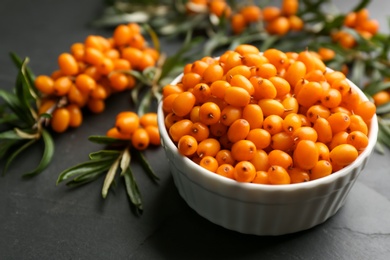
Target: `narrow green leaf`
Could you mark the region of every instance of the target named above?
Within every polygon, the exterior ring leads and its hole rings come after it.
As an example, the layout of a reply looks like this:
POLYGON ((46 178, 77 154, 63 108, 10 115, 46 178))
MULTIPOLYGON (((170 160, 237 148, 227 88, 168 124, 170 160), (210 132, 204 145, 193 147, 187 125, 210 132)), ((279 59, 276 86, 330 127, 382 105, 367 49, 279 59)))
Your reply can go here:
POLYGON ((360 88, 362 88, 362 81, 363 77, 365 74, 365 64, 363 60, 357 59, 353 64, 350 80, 354 83, 360 88))
POLYGON ((139 213, 142 213, 143 209, 142 202, 141 194, 135 179, 134 178, 132 171, 130 167, 128 167, 124 175, 126 190, 129 198, 132 204, 136 208, 139 213))
POLYGON ((0 119, 0 124, 10 124, 14 123, 18 121, 18 117, 14 114, 3 114, 0 119))
POLYGON ((31 115, 30 111, 24 108, 20 102, 15 94, 8 92, 4 90, 0 89, 0 97, 5 101, 8 106, 17 116, 21 121, 25 121, 27 124, 31 125, 35 123, 35 121, 33 117, 31 117, 31 115))
POLYGON ((390 112, 390 102, 388 102, 384 104, 377 107, 376 112, 378 114, 385 114, 390 112))
MULTIPOLYGON (((26 66, 25 69, 25 76, 27 79, 30 85, 30 86, 34 86, 35 76, 34 74, 28 66, 26 66)), ((10 55, 11 58, 15 65, 16 65, 20 70, 23 65, 23 60, 15 53, 11 52, 10 55)), ((34 88, 32 89, 36 91, 36 95, 37 93, 38 92, 34 88)))
POLYGON ((101 160, 91 160, 83 162, 71 167, 66 169, 59 174, 57 181, 57 185, 62 182, 69 179, 74 177, 81 176, 84 174, 88 174, 108 170, 111 165, 115 160, 116 159, 110 158, 109 159, 101 160))
POLYGON ((93 181, 97 179, 102 175, 108 170, 109 166, 103 169, 91 172, 87 172, 80 175, 76 177, 70 181, 66 183, 66 186, 71 187, 78 187, 84 185, 93 181))
POLYGON ((90 153, 89 156, 90 159, 92 160, 109 159, 107 158, 117 157, 119 156, 121 152, 117 150, 101 150, 99 151, 90 153))
POLYGON ((22 140, 23 138, 19 135, 18 135, 14 129, 10 129, 12 130, 8 130, 0 133, 0 141, 1 139, 5 139, 9 140, 11 139, 14 140, 22 140))
POLYGON ((13 152, 12 154, 8 156, 6 163, 3 170, 3 174, 5 174, 7 171, 9 167, 15 158, 25 150, 32 145, 38 141, 38 139, 31 139, 31 140, 24 142, 24 144, 14 151, 13 152))
POLYGON ((108 191, 111 186, 118 168, 120 160, 120 158, 116 158, 118 159, 112 164, 107 173, 103 184, 102 193, 102 197, 105 198, 107 197, 108 191))
POLYGON ((41 160, 38 165, 35 169, 23 175, 23 177, 32 177, 38 174, 44 170, 50 163, 53 157, 54 153, 54 142, 50 134, 46 129, 42 129, 42 130, 41 134, 44 145, 44 149, 43 154, 41 158, 41 160))
POLYGON ((370 95, 373 95, 378 92, 382 90, 385 90, 390 88, 390 82, 387 82, 382 81, 378 82, 371 82, 368 86, 364 88, 364 92, 365 92, 370 95))
POLYGON ((121 171, 121 176, 123 176, 125 172, 130 166, 131 159, 131 155, 128 148, 126 148, 123 152, 120 165, 121 171))
POLYGON ((154 172, 146 158, 142 152, 137 150, 134 150, 138 157, 141 164, 146 173, 151 179, 153 181, 154 181, 156 184, 159 179, 159 178, 154 172))
POLYGON ((90 141, 98 144, 111 145, 119 145, 128 144, 128 141, 115 138, 104 136, 96 135, 92 135, 94 136, 89 136, 88 139, 90 141))

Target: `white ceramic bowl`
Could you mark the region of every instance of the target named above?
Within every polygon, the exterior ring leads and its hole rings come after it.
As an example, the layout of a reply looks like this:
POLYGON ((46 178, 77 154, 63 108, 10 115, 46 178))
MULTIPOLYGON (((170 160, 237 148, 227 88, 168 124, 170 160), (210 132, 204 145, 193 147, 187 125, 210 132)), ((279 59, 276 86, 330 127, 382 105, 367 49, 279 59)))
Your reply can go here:
MULTIPOLYGON (((281 235, 305 230, 322 223, 335 214, 343 205, 348 194, 359 174, 364 168, 377 140, 378 127, 376 115, 372 120, 369 129, 369 145, 354 162, 341 170, 323 178, 303 183, 287 185, 265 185, 249 183, 242 183, 220 176, 205 169, 179 153, 177 148, 170 138, 164 124, 164 115, 161 101, 158 108, 158 124, 161 136, 162 145, 165 150, 174 182, 181 196, 193 210, 205 218, 212 222, 225 228, 247 234, 264 235, 281 235)), ((357 86, 350 82, 351 86, 358 91, 363 99, 368 99, 357 86)), ((171 83, 175 84, 181 79, 181 75, 171 83)))

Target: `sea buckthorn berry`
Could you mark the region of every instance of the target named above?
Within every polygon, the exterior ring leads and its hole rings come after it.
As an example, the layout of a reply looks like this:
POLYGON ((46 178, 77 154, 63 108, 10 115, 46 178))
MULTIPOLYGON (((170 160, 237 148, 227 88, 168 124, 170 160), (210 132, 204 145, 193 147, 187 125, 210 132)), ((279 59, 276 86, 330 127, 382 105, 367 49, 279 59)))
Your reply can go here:
POLYGON ((132 35, 132 32, 130 28, 126 25, 118 25, 115 29, 113 33, 113 38, 116 46, 119 46, 126 45, 129 41, 132 35))
POLYGON ((169 84, 163 87, 162 92, 163 98, 165 98, 171 94, 176 93, 178 94, 183 92, 183 88, 179 85, 175 85, 169 84))
POLYGON ((58 64, 61 71, 64 75, 70 76, 75 75, 79 72, 79 68, 76 59, 69 53, 63 53, 59 55, 58 60, 58 64))
POLYGON ((246 139, 252 141, 255 145, 257 149, 264 149, 266 148, 270 145, 271 141, 271 136, 269 132, 261 128, 256 128, 251 130, 250 130, 247 136, 246 135, 246 139))
POLYGON ((267 22, 271 21, 280 16, 281 16, 281 11, 279 7, 273 6, 267 6, 262 9, 263 20, 267 22))
POLYGON ((139 119, 138 115, 134 112, 130 111, 125 111, 118 114, 115 121, 115 126, 118 130, 120 133, 131 135, 139 126, 139 119))
POLYGON ((209 8, 210 12, 218 17, 226 17, 226 18, 230 17, 231 13, 231 7, 225 2, 224 1, 212 0, 209 4, 209 8))
POLYGON ((284 115, 283 113, 282 118, 284 118, 289 114, 293 113, 297 114, 299 109, 299 105, 298 102, 294 96, 290 96, 285 98, 281 102, 283 106, 285 111, 284 110, 284 115))
POLYGON ((116 127, 113 127, 106 131, 106 136, 112 138, 124 140, 130 140, 131 138, 131 136, 129 135, 125 135, 120 133, 116 127))
POLYGON ((143 52, 142 58, 139 60, 137 68, 138 70, 142 71, 149 67, 153 67, 155 65, 156 61, 151 54, 143 52))
POLYGON ((104 54, 99 50, 95 48, 90 47, 86 47, 88 48, 85 48, 84 59, 84 61, 88 63, 89 64, 96 66, 100 64, 102 61, 104 57, 104 54))
POLYGON ((79 127, 81 124, 83 120, 83 117, 81 109, 76 105, 74 104, 70 104, 66 106, 66 108, 69 112, 70 115, 69 124, 70 127, 79 127))
POLYGON ((298 0, 284 0, 282 1, 281 10, 282 14, 286 16, 290 16, 296 14, 298 10, 299 4, 298 0))
POLYGON ((306 67, 304 63, 300 61, 295 61, 288 67, 284 76, 284 77, 290 84, 292 88, 294 88, 297 82, 305 77, 306 73, 306 67))
POLYGON ((358 92, 352 88, 350 88, 349 91, 348 91, 342 95, 342 100, 341 105, 351 111, 353 111, 358 108, 359 105, 360 107, 361 100, 360 96, 358 92))
POLYGON ((138 150, 144 150, 149 146, 150 142, 149 136, 147 132, 144 128, 139 128, 135 130, 131 138, 131 143, 134 148, 138 150))
MULTIPOLYGON (((237 52, 243 56, 246 54, 250 54, 249 53, 258 55, 260 53, 259 49, 255 46, 248 44, 240 44, 233 50, 236 52, 237 52)), ((258 8, 257 6, 256 8, 258 8)))
POLYGON ((239 65, 230 69, 226 74, 226 79, 229 79, 236 75, 240 75, 244 76, 244 77, 249 79, 251 76, 252 75, 251 70, 248 66, 244 65, 239 65))
POLYGON ((256 173, 255 177, 252 181, 252 183, 263 184, 270 184, 269 180, 268 179, 268 172, 266 171, 256 171, 256 173))
POLYGON ((200 83, 196 85, 195 85, 191 93, 195 96, 197 104, 198 103, 204 103, 210 97, 211 93, 210 87, 205 83, 200 83))
POLYGON ((365 122, 369 122, 376 113, 376 108, 375 104, 369 101, 363 101, 354 109, 354 113, 362 117, 362 118, 365 122))
POLYGON ((270 63, 274 65, 278 72, 280 69, 285 68, 288 64, 288 58, 286 54, 278 49, 271 48, 264 51, 263 55, 268 59, 270 63))
POLYGON ((170 113, 168 113, 164 120, 164 123, 167 129, 168 129, 175 123, 183 119, 183 118, 178 116, 172 112, 170 113))
POLYGON ((170 135, 170 136, 174 142, 178 142, 181 137, 185 135, 189 135, 190 134, 193 123, 189 120, 187 119, 183 119, 175 123, 170 127, 168 131, 170 135))
POLYGON ((297 144, 293 154, 293 158, 294 166, 296 166, 303 169, 308 170, 314 167, 316 164, 318 160, 318 151, 314 141, 308 140, 302 140, 297 143, 297 144))
POLYGON ((334 163, 338 165, 345 166, 350 164, 354 161, 355 161, 358 156, 358 152, 356 148, 353 145, 349 144, 340 144, 332 149, 330 152, 330 160, 334 163))
POLYGON ((283 120, 282 126, 284 131, 289 134, 292 134, 294 131, 302 126, 302 122, 300 117, 295 113, 293 113, 286 115, 286 116, 283 120))
POLYGON ((87 106, 90 111, 96 114, 103 112, 105 108, 105 104, 104 100, 100 99, 89 99, 87 102, 87 106))
POLYGON ((244 107, 242 111, 242 115, 243 119, 247 120, 250 126, 250 129, 261 128, 262 126, 263 121, 264 117, 261 107, 257 104, 248 104, 248 105, 244 107))
POLYGON ((314 81, 321 82, 326 81, 325 77, 324 72, 318 69, 314 69, 306 74, 304 78, 309 81, 314 81))
POLYGON ((200 107, 199 105, 195 105, 192 109, 189 115, 190 120, 195 123, 195 122, 199 122, 200 121, 199 117, 199 113, 200 107))
POLYGON ((121 57, 129 62, 134 69, 138 69, 140 62, 143 56, 143 52, 140 50, 136 48, 132 47, 126 47, 121 50, 121 57))
POLYGON ((196 97, 190 92, 186 91, 186 92, 179 93, 177 97, 173 100, 172 109, 172 110, 176 115, 180 116, 184 116, 190 113, 196 101, 196 97))
POLYGON ((158 127, 153 125, 147 125, 145 128, 146 131, 149 137, 150 144, 155 145, 160 145, 161 143, 160 133, 158 127))
POLYGON ((373 95, 372 97, 375 105, 378 106, 382 105, 390 101, 390 92, 385 90, 381 90, 373 95))
POLYGON ((199 118, 200 122, 205 123, 203 124, 209 125, 217 123, 220 120, 221 116, 221 111, 218 105, 212 102, 206 102, 200 106, 199 114, 199 118))
POLYGON ((240 140, 232 144, 231 152, 233 157, 236 161, 249 161, 253 159, 256 151, 257 150, 255 144, 249 140, 240 140))
POLYGON ((109 95, 107 88, 106 89, 103 85, 97 84, 96 83, 96 87, 91 91, 90 96, 91 98, 98 99, 106 99, 109 95))
POLYGON ((56 108, 52 114, 52 117, 50 123, 52 128, 55 132, 60 133, 64 132, 68 129, 70 120, 70 115, 69 110, 64 107, 60 107, 62 108, 56 108))
POLYGON ((212 172, 216 172, 219 166, 216 160, 213 156, 203 156, 205 157, 201 157, 201 159, 199 163, 199 165, 207 170, 211 171, 212 172))
POLYGON ((330 123, 324 118, 318 118, 314 123, 313 128, 317 133, 318 137, 318 141, 322 142, 323 143, 328 143, 332 140, 333 136, 332 129, 330 123))
POLYGON ((318 159, 321 160, 325 160, 329 161, 329 147, 325 144, 321 142, 317 142, 315 143, 318 151, 318 157, 319 155, 318 159))
POLYGON ((84 44, 79 42, 75 42, 77 43, 72 44, 70 48, 70 51, 73 56, 76 60, 77 61, 82 61, 84 58, 84 44))
POLYGON ((223 64, 224 71, 225 73, 229 71, 232 68, 242 65, 242 56, 238 52, 232 51, 231 52, 227 52, 225 59, 224 59, 223 55, 220 59, 220 63, 221 61, 224 65, 223 64))
POLYGON ((341 102, 342 98, 341 94, 337 89, 331 88, 324 92, 324 93, 321 99, 321 104, 328 108, 334 108, 339 106, 341 102))
POLYGON ((234 168, 235 168, 234 173, 234 178, 239 182, 252 182, 256 175, 256 170, 254 166, 251 162, 247 161, 241 161, 236 164, 234 168))
POLYGON ((345 78, 340 78, 342 79, 337 79, 332 82, 328 82, 331 84, 331 88, 337 89, 340 93, 342 96, 350 90, 350 85, 347 79, 345 78))
POLYGON ((313 180, 321 178, 328 176, 332 173, 332 165, 329 161, 325 160, 319 160, 316 164, 310 171, 310 176, 311 180, 313 180))
POLYGON ((208 65, 208 66, 203 73, 203 81, 208 84, 214 83, 215 81, 220 80, 223 78, 224 71, 221 65, 216 63, 217 64, 212 64, 208 65))
POLYGON ((54 80, 50 77, 46 75, 40 75, 38 76, 37 76, 34 82, 36 88, 42 93, 50 95, 51 94, 54 92, 54 80))
POLYGON ((230 126, 232 123, 238 119, 242 118, 243 109, 242 108, 229 105, 222 109, 221 114, 220 121, 225 125, 230 126))
POLYGON ((360 151, 367 147, 369 141, 368 136, 363 133, 359 131, 354 131, 348 134, 347 143, 352 145, 359 151, 360 151))
POLYGON ((234 167, 230 164, 222 164, 220 165, 219 165, 216 171, 216 173, 220 175, 230 179, 234 179, 234 167))
POLYGON ((285 110, 285 109, 281 102, 275 99, 263 99, 259 100, 258 104, 261 108, 264 116, 265 117, 272 115, 277 115, 281 117, 284 114, 285 110))
POLYGON ((250 129, 250 125, 248 121, 244 119, 241 118, 236 120, 229 126, 229 128, 227 132, 228 139, 233 143, 237 142, 237 141, 245 139, 249 133, 250 129))
POLYGON ((366 135, 368 135, 368 127, 361 116, 354 114, 352 115, 350 115, 350 124, 348 128, 347 127, 347 131, 351 132, 354 131, 359 131, 365 134, 366 135))
POLYGON ((295 143, 291 135, 283 131, 272 135, 271 140, 270 147, 273 149, 281 150, 287 152, 293 151, 292 150, 295 143))
POLYGON ((271 134, 271 136, 282 131, 283 131, 283 118, 277 115, 270 115, 266 117, 265 116, 263 123, 263 128, 271 134))
POLYGON ((184 74, 182 78, 183 89, 187 90, 194 87, 197 84, 201 83, 202 79, 202 77, 198 74, 193 72, 189 72, 189 73, 184 74))
POLYGON ((224 101, 229 104, 235 106, 239 107, 243 107, 249 104, 251 99, 251 97, 249 93, 244 89, 239 87, 235 87, 234 86, 227 88, 225 91, 224 101))
POLYGON ((73 84, 72 80, 68 77, 66 76, 62 76, 55 80, 54 83, 53 87, 54 89, 54 94, 58 96, 63 96, 67 94, 70 90, 73 84))
POLYGON ((95 89, 96 87, 96 81, 88 75, 86 74, 80 74, 76 76, 75 80, 75 84, 76 86, 81 92, 88 93, 95 89))
POLYGON ((227 164, 231 165, 235 165, 236 162, 232 155, 232 152, 230 150, 226 149, 221 149, 223 150, 218 151, 215 157, 217 160, 219 165, 227 164))
POLYGON ((227 81, 223 80, 215 80, 217 81, 212 82, 210 86, 211 94, 216 97, 220 99, 224 99, 226 89, 232 86, 227 81))
POLYGON ((304 27, 304 23, 302 19, 298 16, 296 15, 292 15, 288 17, 289 26, 290 30, 295 31, 300 31, 304 27))
POLYGON ((191 71, 198 74, 198 75, 203 76, 204 71, 206 70, 209 65, 205 62, 200 60, 196 60, 198 61, 193 62, 191 67, 191 71))
POLYGON ((259 55, 259 53, 247 53, 242 55, 242 61, 243 65, 245 65, 251 68, 251 71, 254 76, 256 73, 256 69, 259 65, 267 63, 269 61, 263 55, 259 55))
POLYGON ((173 93, 167 96, 168 97, 163 98, 163 108, 164 112, 170 113, 171 112, 172 112, 173 103, 176 98, 177 97, 179 93, 173 93))
MULTIPOLYGON (((261 14, 262 16, 261 10, 258 6, 254 5, 247 5, 249 6, 245 6, 240 9, 239 12, 240 13, 244 16, 246 23, 251 23, 259 21, 261 18, 261 14)), ((237 47, 236 50, 237 52, 237 47)))
POLYGON ((294 131, 291 137, 293 138, 294 142, 296 142, 296 143, 302 140, 309 140, 313 142, 316 142, 318 138, 318 135, 315 129, 309 126, 302 126, 294 131))
MULTIPOLYGON (((265 64, 260 64, 256 69, 256 76, 258 76, 262 78, 268 79, 273 76, 276 76, 278 71, 277 72, 277 68, 274 64, 270 63, 263 63, 265 64)), ((268 61, 268 58, 267 59, 268 61)))
POLYGON ((298 92, 296 97, 299 104, 305 107, 309 107, 313 105, 322 98, 323 94, 323 89, 320 83, 316 82, 307 82, 309 83, 303 85, 299 92, 298 92))
POLYGON ((129 79, 124 73, 118 72, 114 72, 110 74, 108 78, 109 78, 110 86, 116 91, 122 91, 126 89, 128 87, 129 83, 129 79))
POLYGON ((258 171, 261 170, 266 171, 268 170, 270 166, 268 162, 268 155, 265 151, 261 149, 257 149, 252 160, 249 161, 254 165, 256 170, 258 171))
POLYGON ((291 179, 286 169, 282 167, 277 165, 274 165, 270 167, 267 172, 268 174, 268 179, 271 184, 276 185, 289 184, 291 183, 291 179))
POLYGON ((103 57, 101 62, 97 65, 96 64, 97 70, 98 72, 103 75, 107 75, 114 70, 114 63, 111 58, 105 57, 103 57))
POLYGON ((251 95, 253 95, 255 91, 253 86, 249 79, 242 75, 238 74, 233 76, 227 81, 231 84, 231 85, 236 87, 240 87, 244 89, 251 95))
POLYGON ((281 166, 286 169, 292 167, 293 161, 291 156, 287 153, 281 150, 279 150, 275 149, 275 150, 270 151, 268 155, 268 161, 270 165, 276 165, 281 166))
POLYGON ((145 127, 150 125, 155 126, 157 126, 157 114, 154 112, 149 112, 142 115, 139 120, 141 125, 141 126, 145 127))
POLYGON ((290 26, 290 24, 288 18, 284 16, 280 16, 272 20, 267 23, 265 28, 268 33, 282 36, 289 32, 290 26))
POLYGON ((309 107, 306 113, 306 115, 309 121, 314 124, 318 118, 325 118, 325 119, 329 117, 331 113, 329 109, 326 107, 322 105, 314 105, 310 107, 309 107))
POLYGON ((237 14, 233 14, 231 18, 231 27, 234 34, 240 34, 244 31, 247 26, 245 19, 243 15, 239 13, 235 13, 237 14))
POLYGON ((221 148, 220 144, 218 140, 214 138, 208 138, 198 143, 198 146, 197 153, 199 157, 210 156, 215 157, 219 150, 220 152, 221 148))
POLYGON ((254 88, 254 92, 253 96, 256 100, 265 99, 274 99, 277 95, 277 90, 273 83, 268 79, 262 78, 258 76, 254 76, 250 78, 250 80, 254 88))
MULTIPOLYGON (((106 58, 108 58, 114 62, 114 60, 120 59, 120 54, 119 50, 115 49, 108 49, 103 53, 106 58)), ((115 69, 115 65, 114 63, 114 67, 115 69)), ((124 61, 123 58, 122 60, 124 61)))
POLYGON ((41 103, 39 104, 38 111, 38 115, 40 115, 46 113, 51 113, 51 110, 54 109, 57 102, 56 100, 52 99, 42 99, 41 103))
POLYGON ((350 123, 350 117, 346 114, 342 112, 338 112, 329 116, 327 119, 332 129, 332 132, 335 133, 346 130, 349 127, 350 123))
POLYGON ((82 107, 86 105, 88 99, 88 95, 84 93, 83 93, 73 84, 72 84, 68 93, 67 92, 67 97, 70 103, 72 103, 76 104, 80 107, 82 107))
POLYGON ((331 150, 335 147, 341 144, 345 144, 347 143, 348 133, 345 131, 341 131, 333 135, 331 142, 328 145, 329 149, 331 150))
POLYGON ((278 76, 273 76, 275 77, 270 77, 269 79, 273 84, 275 86, 277 93, 277 97, 282 97, 289 93, 291 89, 290 84, 288 81, 283 78, 278 76))
POLYGON ((196 139, 192 136, 188 135, 185 135, 181 137, 178 142, 178 151, 183 155, 187 156, 191 156, 196 153, 198 147, 198 143, 196 139))
POLYGON ((296 167, 288 169, 287 169, 289 176, 290 174, 291 183, 298 183, 307 182, 311 180, 310 177, 309 173, 306 171, 296 167))

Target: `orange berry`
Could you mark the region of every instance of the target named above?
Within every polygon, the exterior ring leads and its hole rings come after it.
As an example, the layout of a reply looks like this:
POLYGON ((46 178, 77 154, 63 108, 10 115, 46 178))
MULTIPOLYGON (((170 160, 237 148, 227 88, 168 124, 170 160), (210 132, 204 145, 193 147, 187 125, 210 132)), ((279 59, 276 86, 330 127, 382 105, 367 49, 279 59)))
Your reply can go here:
POLYGON ((76 60, 71 54, 67 53, 63 53, 59 55, 58 60, 58 64, 62 73, 65 75, 69 76, 77 74, 79 72, 78 65, 76 60))
POLYGON ((69 124, 70 127, 79 127, 81 124, 83 120, 83 116, 81 110, 77 105, 73 104, 69 104, 66 108, 69 112, 70 115, 69 124))
POLYGON ((330 152, 330 158, 331 162, 336 164, 338 165, 345 166, 350 164, 354 161, 355 161, 358 156, 358 152, 356 148, 353 145, 349 144, 340 144, 332 149, 330 152))
POLYGON ((277 165, 272 165, 268 170, 268 179, 271 184, 276 185, 285 184, 289 184, 291 183, 291 179, 286 169, 282 167, 277 165))
POLYGON ((215 158, 211 156, 206 156, 202 157, 199 163, 200 166, 212 172, 216 172, 218 168, 218 164, 215 158))
POLYGON ((131 138, 131 143, 134 148, 138 150, 144 150, 149 146, 150 142, 149 136, 147 132, 144 128, 139 128, 135 130, 131 138))
POLYGON ((234 178, 239 182, 252 182, 256 175, 256 170, 254 166, 251 162, 247 161, 241 161, 236 164, 234 168, 234 178))
POLYGON ((158 127, 153 125, 147 125, 145 128, 146 131, 149 137, 150 144, 155 145, 160 145, 161 143, 160 133, 158 127))
POLYGON ((68 111, 65 107, 61 107, 54 110, 53 114, 52 112, 52 117, 50 122, 52 128, 55 132, 60 133, 64 132, 68 129, 70 120, 70 116, 69 109, 68 111))
POLYGON ((34 82, 36 88, 41 92, 49 95, 53 93, 54 91, 54 81, 51 77, 44 75, 40 75, 38 76, 37 76, 34 82))
POLYGON ((308 140, 302 140, 300 141, 299 141, 294 151, 293 156, 294 166, 296 166, 302 169, 304 169, 308 170, 314 167, 316 164, 318 160, 318 151, 314 141, 308 140))

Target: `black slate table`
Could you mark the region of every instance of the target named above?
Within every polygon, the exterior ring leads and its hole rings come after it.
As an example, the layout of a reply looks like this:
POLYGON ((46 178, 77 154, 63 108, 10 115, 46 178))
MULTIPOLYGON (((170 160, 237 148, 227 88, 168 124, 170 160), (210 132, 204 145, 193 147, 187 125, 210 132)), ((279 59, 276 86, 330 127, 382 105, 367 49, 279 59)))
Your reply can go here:
MULTIPOLYGON (((63 185, 56 186, 55 183, 59 172, 70 166, 87 159, 87 154, 101 147, 86 140, 90 134, 103 134, 113 123, 114 116, 120 111, 131 108, 128 98, 118 95, 109 99, 105 113, 86 117, 81 128, 55 136, 56 151, 53 161, 43 173, 30 180, 21 179, 22 174, 36 165, 42 150, 36 146, 20 157, 5 176, 0 178, 0 259, 235 259, 390 259, 390 153, 388 149, 383 156, 375 152, 351 191, 344 207, 334 216, 324 223, 307 231, 276 237, 261 237, 237 233, 215 225, 204 219, 186 205, 176 190, 162 149, 149 150, 146 154, 161 179, 157 186, 135 169, 136 175, 144 201, 144 214, 140 217, 135 216, 131 210, 123 187, 117 187, 104 201, 100 195, 102 180, 78 189, 69 189, 63 185)), ((32 1, 2 0, 0 4, 0 87, 9 90, 14 84, 16 70, 8 56, 9 51, 14 51, 23 57, 28 56, 31 60, 30 65, 36 74, 46 74, 55 70, 57 56, 68 49, 72 43, 83 40, 87 35, 94 34, 105 36, 111 35, 111 31, 88 27, 88 23, 100 15, 103 4, 101 0, 65 1, 36 0, 32 1)), ((372 17, 377 17, 386 26, 384 0, 372 2, 370 9, 372 17)), ((163 45, 163 50, 169 54, 174 52, 179 43, 170 43, 163 45)), ((340 4, 346 11, 355 1, 340 4)))

